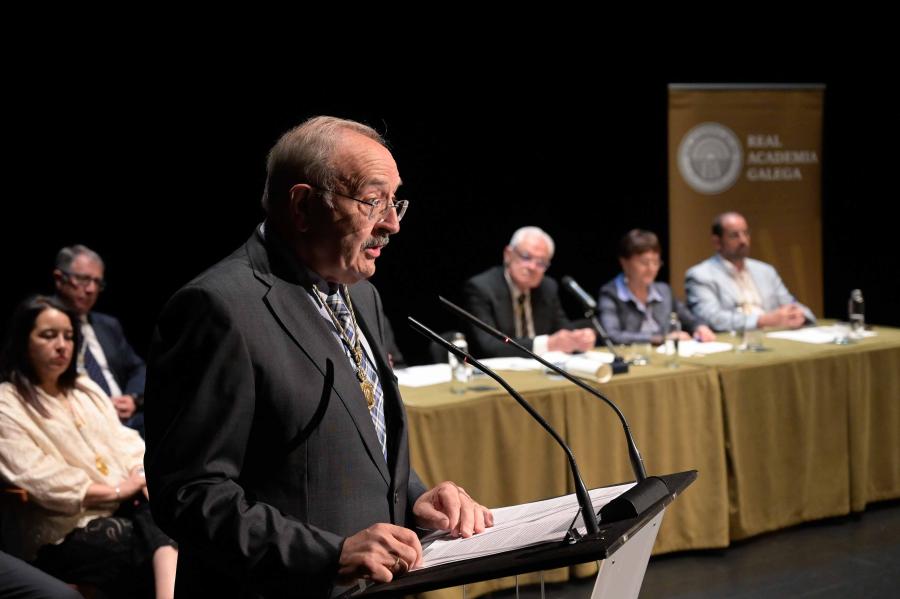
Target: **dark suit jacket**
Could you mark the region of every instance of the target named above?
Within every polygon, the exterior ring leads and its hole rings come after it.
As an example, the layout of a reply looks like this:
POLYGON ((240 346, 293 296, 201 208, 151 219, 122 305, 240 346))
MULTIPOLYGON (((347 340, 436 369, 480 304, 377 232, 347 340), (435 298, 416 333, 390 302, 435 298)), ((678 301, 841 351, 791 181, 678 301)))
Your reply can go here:
POLYGON ((110 369, 123 394, 127 394, 140 398, 144 393, 146 368, 144 361, 140 358, 126 339, 120 322, 113 316, 97 312, 89 312, 88 319, 102 348, 110 369))
MULTIPOLYGON (((501 266, 496 266, 469 279, 464 286, 464 302, 470 312, 482 320, 510 336, 514 335, 515 327, 512 297, 501 266)), ((558 285, 552 277, 545 276, 538 288, 531 290, 530 296, 535 335, 551 334, 561 329, 575 328, 563 311, 558 294, 558 285)), ((521 356, 514 348, 474 327, 469 332, 473 356, 478 357, 521 356)), ((531 350, 533 344, 533 338, 522 337, 514 340, 531 350)))
MULTIPOLYGON (((612 342, 616 344, 647 343, 651 341, 651 333, 640 331, 644 316, 632 299, 624 301, 618 297, 615 278, 602 287, 599 294, 599 306, 601 322, 612 342)), ((683 330, 692 333, 703 322, 698 319, 680 302, 675 298, 670 287, 665 283, 656 281, 651 284, 662 297, 662 301, 650 303, 650 311, 654 319, 661 327, 660 335, 666 335, 671 311, 677 312, 683 330)))
POLYGON ((270 234, 267 242, 256 231, 244 246, 178 291, 163 310, 154 335, 149 360, 147 394, 147 470, 153 513, 159 525, 180 544, 176 590, 183 597, 317 596, 329 592, 344 538, 379 522, 409 525, 413 503, 425 489, 409 465, 406 418, 394 377, 387 366, 382 343, 384 325, 379 295, 368 281, 354 285, 350 291, 360 326, 371 344, 385 396, 389 462, 385 463, 366 403, 345 353, 308 295, 309 277, 270 234))
POLYGON ((392 361, 392 365, 394 369, 406 368, 408 365, 396 342, 395 335, 389 320, 383 312, 380 316, 383 324, 384 342, 384 347, 386 354, 390 355, 392 361))

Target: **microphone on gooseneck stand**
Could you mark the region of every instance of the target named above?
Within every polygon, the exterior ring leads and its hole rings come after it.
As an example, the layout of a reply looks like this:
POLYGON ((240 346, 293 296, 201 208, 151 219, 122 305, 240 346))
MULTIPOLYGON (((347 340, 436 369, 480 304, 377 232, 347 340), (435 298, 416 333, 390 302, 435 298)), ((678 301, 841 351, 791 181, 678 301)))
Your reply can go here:
POLYGON ((593 326, 600 336, 608 350, 611 352, 614 358, 612 365, 613 374, 627 373, 629 369, 629 365, 615 349, 608 334, 596 316, 597 310, 597 303, 571 276, 565 276, 561 280, 564 287, 579 300, 584 310, 584 316, 591 321, 593 326))
POLYGON ((627 442, 629 457, 637 484, 602 508, 600 513, 602 522, 611 522, 636 516, 668 495, 668 488, 663 480, 657 477, 648 477, 642 459, 623 413, 616 404, 599 391, 555 365, 545 360, 509 337, 443 297, 439 295, 439 299, 446 308, 491 335, 512 346, 604 402, 614 410, 622 425, 627 442))
POLYGON ((459 360, 473 365, 499 383, 553 438, 560 445, 567 455, 575 487, 576 494, 588 535, 595 535, 599 530, 597 519, 591 500, 579 471, 572 451, 546 420, 517 392, 501 377, 457 346, 446 340, 412 317, 408 317, 409 324, 415 330, 427 338, 445 348, 459 360))

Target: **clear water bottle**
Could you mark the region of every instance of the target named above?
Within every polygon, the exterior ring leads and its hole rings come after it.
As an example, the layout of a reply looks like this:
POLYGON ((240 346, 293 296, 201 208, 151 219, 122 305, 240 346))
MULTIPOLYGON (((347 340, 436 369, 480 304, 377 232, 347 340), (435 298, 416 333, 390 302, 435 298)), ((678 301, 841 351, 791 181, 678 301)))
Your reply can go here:
POLYGON ((848 318, 851 328, 851 335, 855 338, 862 338, 865 326, 864 307, 864 301, 862 293, 860 289, 855 289, 851 291, 848 303, 848 318))
POLYGON ((668 328, 666 339, 666 365, 670 368, 679 368, 679 342, 678 335, 682 330, 682 326, 677 314, 674 310, 670 315, 669 319, 668 328))
MULTIPOLYGON (((448 358, 451 374, 451 382, 450 389, 452 393, 461 394, 465 392, 472 375, 473 370, 471 365, 460 361, 452 353, 448 352, 448 358)), ((451 343, 462 350, 468 352, 468 345, 464 335, 459 332, 455 332, 451 339, 451 343)))

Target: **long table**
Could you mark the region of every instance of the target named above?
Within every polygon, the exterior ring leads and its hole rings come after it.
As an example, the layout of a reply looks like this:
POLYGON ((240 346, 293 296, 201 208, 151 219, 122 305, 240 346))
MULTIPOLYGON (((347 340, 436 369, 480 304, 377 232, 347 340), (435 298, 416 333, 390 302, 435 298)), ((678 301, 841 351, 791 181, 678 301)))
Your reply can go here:
MULTIPOLYGON (((900 497, 900 330, 876 326, 877 336, 846 346, 806 344, 766 338, 767 351, 758 353, 730 352, 683 360, 678 369, 665 368, 661 357, 597 387, 619 404, 630 424, 650 474, 698 469, 698 479, 668 512, 653 552, 726 547, 731 541, 810 520, 862 510, 868 502, 900 497)), ((412 463, 427 484, 454 479, 487 506, 509 505, 569 493, 573 490, 563 452, 500 387, 454 395, 446 384, 420 388, 402 388, 409 416, 412 463)), ((623 434, 610 408, 566 381, 538 372, 506 372, 509 381, 556 428, 573 449, 588 487, 632 480, 623 434)), ((546 580, 561 580, 569 574, 555 571, 546 580)), ((474 385, 483 387, 493 382, 478 378, 474 385)), ((507 580, 471 594, 510 584, 507 580)))
POLYGON ((721 384, 730 479, 730 538, 735 540, 802 522, 862 510, 868 502, 900 497, 900 330, 878 327, 876 336, 846 346, 809 344, 769 338, 764 341, 768 351, 756 353, 722 353, 686 361, 716 370, 721 384))
MULTIPOLYGON (((413 466, 428 485, 452 479, 482 503, 492 507, 516 504, 574 492, 565 454, 530 416, 501 388, 458 395, 450 394, 448 385, 402 389, 410 424, 410 447, 413 466)), ((727 483, 719 385, 713 370, 688 364, 674 372, 660 366, 648 365, 603 386, 604 391, 618 403, 629 422, 650 474, 697 469, 702 473, 663 521, 655 551, 660 552, 703 547, 722 547, 728 544, 727 483)), ((568 382, 536 372, 508 372, 503 375, 543 415, 572 448, 588 488, 633 480, 623 434, 617 418, 608 406, 568 382)), ((501 579, 475 585, 469 589, 469 597, 512 586, 513 581, 501 579)), ((567 568, 543 573, 545 582, 561 582, 573 573, 567 568)), ((592 564, 575 569, 575 576, 589 576, 597 570, 592 564)), ((429 597, 460 597, 458 589, 442 593, 429 593, 429 597)), ((537 582, 536 574, 523 577, 522 582, 537 582)), ((492 381, 477 379, 473 386, 484 386, 492 381)))

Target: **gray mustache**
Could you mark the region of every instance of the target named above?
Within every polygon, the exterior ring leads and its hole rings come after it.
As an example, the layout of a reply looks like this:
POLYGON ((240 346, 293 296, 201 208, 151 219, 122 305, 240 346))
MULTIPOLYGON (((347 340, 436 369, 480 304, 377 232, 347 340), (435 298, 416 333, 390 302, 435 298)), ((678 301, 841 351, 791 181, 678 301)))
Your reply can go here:
POLYGON ((385 246, 389 244, 389 235, 384 235, 380 236, 373 237, 367 240, 363 245, 363 249, 379 246, 385 246))

